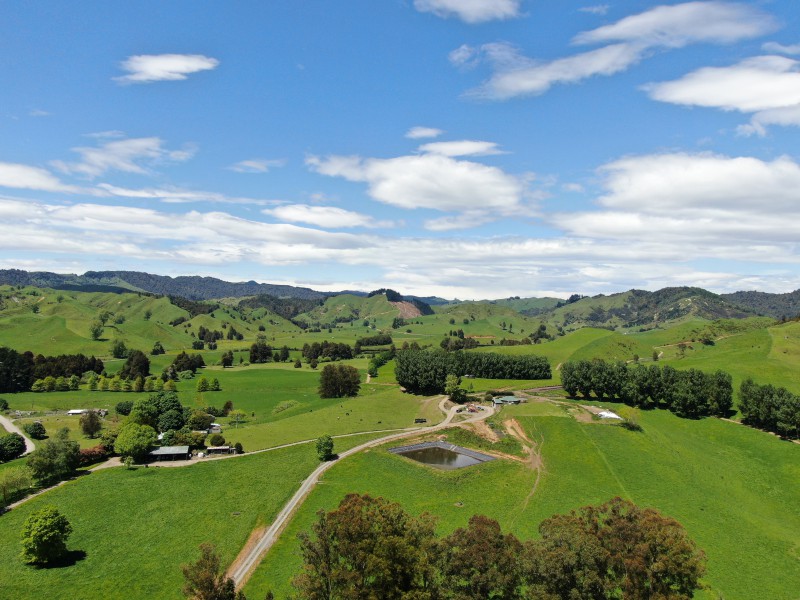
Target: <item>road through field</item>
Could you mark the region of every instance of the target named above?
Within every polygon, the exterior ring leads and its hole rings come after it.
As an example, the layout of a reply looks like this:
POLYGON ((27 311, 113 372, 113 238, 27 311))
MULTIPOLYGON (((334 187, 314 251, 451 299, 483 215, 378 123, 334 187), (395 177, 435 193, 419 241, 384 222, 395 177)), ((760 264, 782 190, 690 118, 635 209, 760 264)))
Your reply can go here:
POLYGON ((25 444, 26 448, 25 452, 23 456, 32 452, 35 450, 35 446, 33 442, 29 439, 23 431, 19 428, 10 420, 3 416, 0 416, 0 423, 8 432, 12 433, 16 433, 23 437, 25 444))
MULTIPOLYGON (((449 426, 456 414, 458 407, 454 406, 447 413, 447 417, 439 424, 432 427, 414 429, 388 435, 365 443, 341 453, 336 461, 322 462, 303 482, 300 487, 279 513, 270 526, 244 556, 237 559, 228 574, 233 580, 238 590, 248 581, 250 575, 266 553, 276 541, 287 524, 296 511, 303 503, 324 472, 345 458, 369 448, 383 444, 387 442, 425 433, 437 431, 449 426)), ((484 407, 482 411, 462 422, 467 423, 486 419, 494 413, 493 409, 484 407)), ((447 399, 443 397, 438 404, 440 408, 444 413, 447 399)))

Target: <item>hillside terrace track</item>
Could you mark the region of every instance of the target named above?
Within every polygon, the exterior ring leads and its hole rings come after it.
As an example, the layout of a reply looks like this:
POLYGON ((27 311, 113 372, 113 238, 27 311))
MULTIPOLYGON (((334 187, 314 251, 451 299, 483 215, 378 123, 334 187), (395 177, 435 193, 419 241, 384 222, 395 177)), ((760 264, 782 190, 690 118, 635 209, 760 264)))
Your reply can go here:
MULTIPOLYGON (((227 575, 233 579, 237 589, 241 589, 247 581, 252 572, 279 537, 291 518, 308 496, 321 477, 323 473, 345 458, 362 451, 388 442, 443 429, 449 426, 456 414, 457 406, 453 406, 447 413, 447 417, 440 424, 430 427, 417 428, 375 439, 355 447, 340 454, 337 460, 321 463, 303 482, 297 491, 278 514, 270 526, 243 559, 235 561, 238 565, 227 575)), ((494 414, 493 408, 486 408, 474 416, 461 423, 468 423, 483 420, 494 414)), ((447 399, 443 398, 438 405, 444 413, 444 406, 447 399)))

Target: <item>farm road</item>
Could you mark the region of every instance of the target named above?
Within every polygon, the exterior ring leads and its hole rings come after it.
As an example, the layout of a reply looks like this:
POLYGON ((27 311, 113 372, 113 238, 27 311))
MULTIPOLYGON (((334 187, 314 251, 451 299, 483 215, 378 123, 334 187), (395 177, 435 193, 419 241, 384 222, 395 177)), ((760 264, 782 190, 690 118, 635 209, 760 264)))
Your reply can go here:
MULTIPOLYGON (((457 406, 453 406, 447 413, 447 417, 437 425, 425 428, 417 428, 385 436, 362 444, 340 454, 337 460, 321 463, 303 482, 298 490, 286 504, 269 527, 243 557, 238 557, 228 574, 233 580, 238 590, 248 581, 250 575, 266 553, 276 541, 287 524, 296 511, 300 507, 320 478, 322 474, 340 461, 354 454, 390 441, 443 429, 449 426, 456 414, 457 406)), ((491 416, 494 412, 492 408, 488 408, 461 423, 468 423, 483 420, 491 416)), ((448 398, 444 397, 439 402, 440 409, 445 413, 445 404, 448 398)))
POLYGON ((4 416, 0 416, 0 423, 5 429, 11 433, 16 433, 22 436, 25 442, 26 449, 23 456, 29 454, 35 450, 35 446, 31 440, 27 437, 23 431, 19 428, 10 420, 4 416))

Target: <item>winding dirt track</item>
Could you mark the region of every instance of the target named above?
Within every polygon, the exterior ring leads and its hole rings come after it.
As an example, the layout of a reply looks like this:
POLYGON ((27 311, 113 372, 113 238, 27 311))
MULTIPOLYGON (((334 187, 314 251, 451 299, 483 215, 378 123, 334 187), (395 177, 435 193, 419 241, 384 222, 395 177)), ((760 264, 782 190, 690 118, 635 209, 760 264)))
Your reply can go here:
MULTIPOLYGON (((305 500, 319 480, 322 474, 340 461, 352 455, 362 451, 391 441, 439 430, 448 427, 455 416, 457 407, 453 406, 447 413, 447 417, 442 422, 435 426, 418 428, 389 435, 367 442, 344 452, 340 454, 338 460, 321 463, 304 481, 297 491, 278 514, 272 524, 261 536, 255 544, 248 544, 249 548, 244 556, 238 557, 228 574, 233 580, 238 590, 248 581, 250 575, 266 553, 276 541, 291 518, 305 500)), ((493 409, 489 408, 462 422, 466 423, 479 421, 487 418, 493 414, 493 409)), ((438 405, 443 412, 446 398, 442 398, 438 405)))

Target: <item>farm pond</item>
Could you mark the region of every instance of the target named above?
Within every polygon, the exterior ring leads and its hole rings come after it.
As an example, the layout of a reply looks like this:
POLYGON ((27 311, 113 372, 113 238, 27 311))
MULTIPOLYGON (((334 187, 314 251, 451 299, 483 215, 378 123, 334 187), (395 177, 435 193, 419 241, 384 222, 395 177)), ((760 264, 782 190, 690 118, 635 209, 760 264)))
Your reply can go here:
POLYGON ((405 446, 389 449, 390 452, 439 469, 452 470, 471 466, 496 459, 494 457, 445 442, 437 441, 417 444, 409 446, 405 446))

